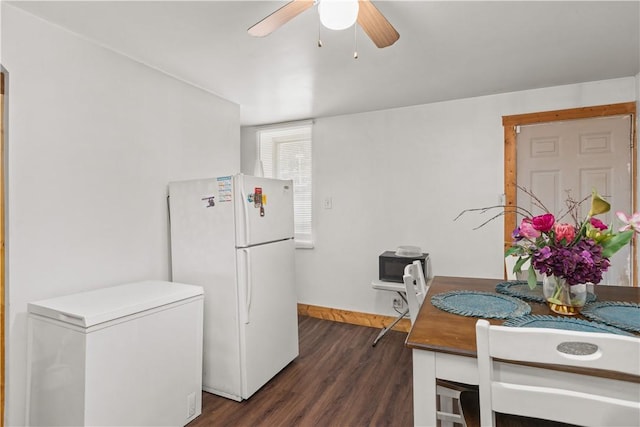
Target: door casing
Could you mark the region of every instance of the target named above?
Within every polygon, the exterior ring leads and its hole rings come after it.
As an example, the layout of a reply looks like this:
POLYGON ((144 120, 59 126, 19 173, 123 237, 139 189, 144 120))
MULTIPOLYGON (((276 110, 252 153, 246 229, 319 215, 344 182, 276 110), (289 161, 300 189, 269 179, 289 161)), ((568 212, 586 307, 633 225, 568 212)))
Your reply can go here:
MULTIPOLYGON (((505 203, 504 226, 504 251, 511 245, 511 234, 516 226, 516 215, 513 209, 516 205, 517 195, 517 143, 516 130, 517 126, 542 123, 583 119, 608 116, 631 115, 632 128, 631 133, 631 140, 632 212, 637 212, 637 119, 635 102, 629 102, 615 104, 531 113, 516 115, 502 116, 504 135, 504 183, 505 203)), ((634 239, 631 250, 632 256, 632 269, 631 276, 633 285, 638 287, 637 254, 637 241, 634 239)))

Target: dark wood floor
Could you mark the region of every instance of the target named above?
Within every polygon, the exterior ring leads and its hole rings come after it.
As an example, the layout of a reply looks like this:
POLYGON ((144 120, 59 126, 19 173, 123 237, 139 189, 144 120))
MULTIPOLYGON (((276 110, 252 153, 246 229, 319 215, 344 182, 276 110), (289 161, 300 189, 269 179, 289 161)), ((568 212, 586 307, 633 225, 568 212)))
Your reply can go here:
POLYGON ((411 352, 403 345, 407 333, 391 331, 373 348, 371 344, 379 332, 377 329, 299 316, 300 356, 249 399, 241 403, 203 392, 203 413, 187 427, 216 426, 320 426, 341 427, 364 426, 389 426, 400 427, 413 425, 412 384, 412 365, 411 352))

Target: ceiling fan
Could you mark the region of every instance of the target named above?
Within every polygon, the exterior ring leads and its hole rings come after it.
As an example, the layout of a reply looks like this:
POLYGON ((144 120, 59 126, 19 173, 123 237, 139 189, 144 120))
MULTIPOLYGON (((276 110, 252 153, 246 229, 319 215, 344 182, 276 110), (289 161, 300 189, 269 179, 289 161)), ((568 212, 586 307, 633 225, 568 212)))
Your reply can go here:
MULTIPOLYGON (((399 39, 399 34, 395 29, 379 11, 369 0, 358 0, 357 17, 357 22, 378 48, 383 48, 391 45, 399 39)), ((317 4, 321 8, 322 2, 328 2, 332 0, 317 0, 313 1, 305 0, 292 0, 248 29, 248 33, 253 36, 260 37, 266 36, 306 10, 317 4)))

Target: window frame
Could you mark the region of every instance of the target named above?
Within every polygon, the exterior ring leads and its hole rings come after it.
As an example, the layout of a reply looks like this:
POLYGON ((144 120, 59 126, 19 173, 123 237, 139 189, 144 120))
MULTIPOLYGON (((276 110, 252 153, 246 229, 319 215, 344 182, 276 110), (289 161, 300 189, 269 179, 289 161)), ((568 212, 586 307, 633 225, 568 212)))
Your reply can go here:
MULTIPOLYGON (((270 177, 279 178, 278 162, 277 155, 277 145, 281 144, 301 142, 308 142, 309 170, 309 174, 307 178, 309 187, 308 218, 304 225, 310 231, 301 233, 295 233, 294 239, 296 248, 303 249, 310 249, 314 247, 313 199, 313 145, 312 136, 313 134, 312 121, 306 121, 293 123, 265 126, 258 129, 256 135, 256 158, 263 163, 264 177, 270 177), (265 158, 268 153, 263 153, 263 143, 272 145, 269 150, 271 154, 271 159, 268 163, 265 158)), ((294 220, 298 223, 300 216, 294 213, 294 220)), ((294 204, 296 199, 295 193, 296 183, 294 179, 294 204)))

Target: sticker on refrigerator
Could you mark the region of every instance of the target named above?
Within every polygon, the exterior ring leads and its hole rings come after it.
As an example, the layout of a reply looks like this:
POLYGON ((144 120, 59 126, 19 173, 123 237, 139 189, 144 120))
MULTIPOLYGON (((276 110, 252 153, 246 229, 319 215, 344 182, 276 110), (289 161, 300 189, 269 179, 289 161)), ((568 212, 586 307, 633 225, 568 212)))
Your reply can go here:
POLYGON ((232 202, 232 176, 227 176, 225 177, 221 177, 217 178, 218 188, 218 192, 219 202, 232 202))
POLYGON ((262 188, 260 187, 256 187, 254 188, 253 199, 254 207, 260 209, 260 215, 261 217, 265 216, 265 213, 264 206, 266 203, 266 197, 267 196, 262 193, 262 188))
POLYGON ((254 192, 254 207, 259 208, 262 204, 262 188, 260 187, 255 187, 254 192))
POLYGON ((215 205, 215 196, 210 196, 200 199, 207 202, 206 203, 205 207, 209 208, 210 207, 214 207, 215 205))

